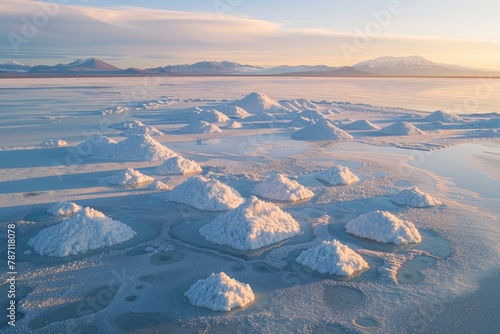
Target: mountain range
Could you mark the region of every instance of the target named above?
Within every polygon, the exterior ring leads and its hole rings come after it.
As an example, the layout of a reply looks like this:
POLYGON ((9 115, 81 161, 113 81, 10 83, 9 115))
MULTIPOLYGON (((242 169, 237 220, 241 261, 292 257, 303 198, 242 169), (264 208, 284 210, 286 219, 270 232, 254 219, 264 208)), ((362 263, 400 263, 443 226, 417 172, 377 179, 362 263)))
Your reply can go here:
POLYGON ((227 61, 203 61, 192 64, 178 65, 169 65, 161 67, 141 69, 135 68, 121 69, 103 61, 95 58, 79 59, 67 64, 27 66, 14 61, 4 64, 0 64, 0 77, 32 77, 87 76, 203 76, 292 76, 334 77, 345 76, 351 77, 355 76, 359 77, 368 76, 455 77, 500 76, 499 72, 433 62, 420 56, 409 56, 407 57, 381 57, 361 62, 351 66, 334 67, 323 65, 302 65, 296 66, 284 65, 266 68, 227 61))

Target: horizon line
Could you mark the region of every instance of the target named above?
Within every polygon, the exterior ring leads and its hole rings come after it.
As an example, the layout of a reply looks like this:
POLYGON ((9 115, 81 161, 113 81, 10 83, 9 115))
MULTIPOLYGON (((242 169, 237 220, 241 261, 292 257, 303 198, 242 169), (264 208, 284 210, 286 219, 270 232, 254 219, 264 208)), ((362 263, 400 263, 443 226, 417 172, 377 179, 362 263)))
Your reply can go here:
MULTIPOLYGON (((236 61, 226 59, 222 60, 215 60, 203 59, 192 62, 193 63, 186 62, 175 64, 158 65, 157 67, 149 67, 143 68, 132 66, 122 68, 112 64, 113 60, 107 60, 105 55, 102 59, 97 56, 93 56, 77 58, 72 58, 66 63, 60 62, 54 65, 39 64, 35 65, 26 65, 15 59, 3 57, 2 59, 10 59, 10 62, 15 62, 21 64, 18 66, 27 66, 31 67, 40 66, 49 66, 51 67, 59 65, 65 65, 82 60, 99 60, 115 67, 121 70, 134 69, 146 70, 147 69, 153 69, 159 67, 176 66, 191 65, 205 62, 212 63, 219 63, 226 62, 233 63, 244 66, 259 67, 265 69, 270 69, 275 67, 284 66, 296 67, 305 66, 312 66, 310 67, 321 66, 336 68, 353 67, 361 63, 372 61, 382 58, 411 58, 413 57, 420 58, 438 65, 455 66, 463 67, 471 70, 486 71, 500 72, 500 69, 474 67, 448 63, 437 62, 416 54, 404 56, 390 56, 392 55, 379 56, 361 61, 355 63, 351 65, 327 65, 323 63, 308 64, 304 63, 297 65, 290 65, 285 62, 278 65, 254 65, 250 63, 243 63, 236 61)), ((14 65, 9 63, 0 63, 0 65, 14 65)))

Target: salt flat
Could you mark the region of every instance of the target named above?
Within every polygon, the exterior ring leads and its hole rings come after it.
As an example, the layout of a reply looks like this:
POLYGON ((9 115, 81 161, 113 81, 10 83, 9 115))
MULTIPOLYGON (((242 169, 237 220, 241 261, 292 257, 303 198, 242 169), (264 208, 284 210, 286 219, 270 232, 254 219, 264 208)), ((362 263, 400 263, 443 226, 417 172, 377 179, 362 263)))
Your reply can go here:
MULTIPOLYGON (((369 333, 419 332, 413 315, 477 289, 480 279, 498 270, 499 252, 500 183, 498 166, 494 163, 500 153, 500 136, 494 98, 481 102, 479 109, 459 114, 463 122, 448 122, 427 118, 434 110, 453 111, 454 94, 437 97, 447 86, 473 87, 474 82, 428 82, 409 79, 412 87, 417 86, 423 95, 405 100, 409 87, 391 92, 393 99, 371 96, 358 87, 368 85, 365 79, 182 78, 98 79, 2 80, 0 122, 0 211, 2 231, 8 223, 16 224, 19 310, 22 314, 15 326, 22 332, 49 333, 137 332, 238 332, 319 333, 323 330, 369 333), (77 235, 71 237, 71 247, 79 251, 69 252, 44 244, 43 235, 80 220, 67 216, 53 216, 46 211, 58 202, 70 202, 99 211, 103 216, 99 224, 111 221, 131 233, 108 242, 104 234, 98 247, 80 247, 77 235), (293 232, 281 239, 266 235, 262 248, 245 250, 207 241, 199 230, 218 219, 229 225, 228 216, 242 216, 249 229, 265 220, 258 216, 276 206, 295 221, 293 232), (377 210, 390 212, 403 221, 412 222, 420 234, 422 242, 397 245, 382 243, 346 233, 347 222, 377 210), (232 279, 248 285, 254 295, 229 312, 194 306, 184 294, 198 281, 222 272, 232 279), (344 253, 364 264, 347 277, 318 272, 312 260, 321 256, 309 256, 306 267, 295 260, 303 252, 336 239, 350 251, 334 253, 339 257, 344 253), (266 199, 273 204, 239 208, 259 183, 273 178, 278 172, 315 195, 296 202, 266 199), (293 135, 309 124, 329 124, 350 135, 337 138, 302 138, 293 135), (360 181, 345 185, 332 185, 317 178, 319 174, 337 165, 346 166, 360 181), (410 206, 415 200, 391 201, 398 192, 414 187, 439 200, 435 206, 420 208, 410 206), (172 156, 192 160, 194 173, 164 174, 159 166, 172 156), (179 130, 193 122, 193 115, 217 115, 205 118, 222 132, 183 133, 179 130), (106 182, 130 168, 146 182, 106 182), (390 133, 379 130, 403 121, 422 131, 390 133), (39 144, 52 140, 64 140, 68 146, 54 147, 39 144), (104 152, 96 135, 110 138, 104 152), (127 134, 121 123, 136 120, 128 129, 140 129, 127 134), (150 187, 153 180, 162 182, 169 187, 150 187), (242 128, 224 128, 236 119, 242 128), (28 242, 37 236, 35 247, 28 242), (349 88, 357 85, 356 96, 349 88), (50 253, 68 256, 45 256, 50 253)), ((245 233, 245 238, 258 238, 259 228, 245 233)), ((225 286, 218 284, 213 291, 223 292, 225 286)), ((213 305, 213 300, 204 301, 199 305, 213 305)), ((2 263, 7 247, 2 243, 2 263)), ((374 78, 383 87, 390 83, 374 78)))

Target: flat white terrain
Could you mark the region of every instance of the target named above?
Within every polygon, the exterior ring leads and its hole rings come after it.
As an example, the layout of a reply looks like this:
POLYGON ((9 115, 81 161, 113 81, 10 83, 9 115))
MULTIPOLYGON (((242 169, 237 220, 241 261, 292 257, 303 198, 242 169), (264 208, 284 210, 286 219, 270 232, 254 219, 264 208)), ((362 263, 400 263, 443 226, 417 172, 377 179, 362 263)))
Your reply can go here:
MULTIPOLYGON (((18 333, 218 332, 223 333, 320 333, 329 330, 340 333, 418 333, 417 316, 477 289, 479 280, 499 268, 500 167, 500 117, 497 96, 479 100, 470 111, 463 104, 464 91, 473 94, 478 82, 466 80, 327 78, 89 78, 0 80, 0 229, 5 232, 7 224, 16 224, 18 333), (369 217, 363 216, 378 210, 393 216, 369 217), (272 179, 277 174, 286 175, 286 179, 272 179)), ((1 263, 5 265, 7 244, 0 242, 1 263)), ((7 291, 6 281, 1 283, 0 292, 7 291)), ((492 87, 500 92, 500 84, 495 81, 492 87)))

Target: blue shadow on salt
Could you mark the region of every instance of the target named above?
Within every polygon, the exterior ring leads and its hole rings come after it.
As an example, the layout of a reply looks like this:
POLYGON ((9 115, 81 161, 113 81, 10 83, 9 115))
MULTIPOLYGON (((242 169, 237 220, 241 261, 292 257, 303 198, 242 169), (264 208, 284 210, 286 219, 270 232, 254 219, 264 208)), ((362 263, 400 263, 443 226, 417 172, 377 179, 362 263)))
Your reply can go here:
POLYGON ((90 315, 105 309, 112 301, 119 289, 119 286, 108 285, 97 288, 86 294, 78 301, 68 303, 63 306, 59 307, 48 312, 43 313, 37 317, 30 321, 29 325, 28 325, 31 330, 36 330, 42 328, 51 323, 63 321, 82 317, 90 315))
POLYGON ((400 284, 416 284, 422 282, 424 277, 422 276, 421 270, 432 267, 437 263, 438 259, 428 256, 423 255, 421 256, 417 256, 412 259, 405 262, 399 269, 396 276, 397 279, 400 284))
POLYGON ((184 255, 183 254, 179 252, 174 250, 174 251, 159 252, 150 256, 150 261, 152 264, 159 265, 163 265, 170 264, 181 261, 184 257, 184 255))
POLYGON ((334 311, 343 311, 351 309, 357 305, 361 304, 365 298, 365 294, 360 290, 356 288, 348 286, 342 285, 329 285, 324 288, 323 296, 324 294, 324 300, 327 306, 334 311))

